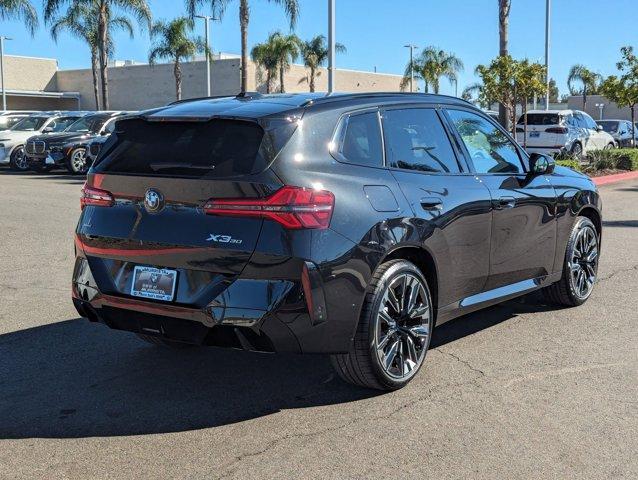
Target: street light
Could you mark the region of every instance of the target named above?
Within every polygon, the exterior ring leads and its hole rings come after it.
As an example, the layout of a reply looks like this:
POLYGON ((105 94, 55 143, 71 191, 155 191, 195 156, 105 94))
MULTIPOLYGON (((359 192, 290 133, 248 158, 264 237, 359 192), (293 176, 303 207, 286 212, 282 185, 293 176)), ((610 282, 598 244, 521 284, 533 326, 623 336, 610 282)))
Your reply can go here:
POLYGON ((1 78, 2 100, 2 104, 3 110, 7 109, 6 93, 5 86, 4 61, 4 40, 12 40, 12 38, 4 36, 0 36, 0 74, 1 78))
POLYGON ((603 112, 605 105, 604 103, 598 103, 594 105, 598 108, 599 108, 599 120, 603 120, 603 112))
POLYGON ((409 48, 410 50, 410 92, 412 93, 414 90, 414 66, 413 64, 414 50, 419 47, 413 44, 407 44, 409 45, 404 45, 405 48, 409 48))
POLYGON ((335 67, 336 45, 335 29, 336 27, 336 0, 328 0, 328 47, 329 51, 328 60, 328 93, 333 93, 335 85, 335 67))
POLYGON ((545 46, 545 56, 546 78, 546 89, 545 110, 549 110, 550 96, 550 79, 549 75, 550 35, 550 24, 551 4, 551 0, 546 0, 546 11, 545 46))
POLYGON ((211 84, 210 61, 210 57, 209 52, 213 53, 210 51, 209 34, 209 22, 217 20, 214 16, 196 15, 195 14, 195 18, 199 18, 204 20, 205 26, 205 42, 207 51, 206 52, 206 62, 207 84, 207 96, 210 97, 211 95, 211 84))

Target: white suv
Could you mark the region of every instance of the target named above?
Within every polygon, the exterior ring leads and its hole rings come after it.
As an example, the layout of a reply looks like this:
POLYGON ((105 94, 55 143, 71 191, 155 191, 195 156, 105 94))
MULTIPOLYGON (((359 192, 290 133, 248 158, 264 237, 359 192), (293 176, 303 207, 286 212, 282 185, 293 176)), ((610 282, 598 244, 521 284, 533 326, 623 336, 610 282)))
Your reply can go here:
POLYGON ((519 118, 516 129, 517 141, 525 148, 528 153, 540 153, 552 155, 567 153, 578 158, 593 150, 615 148, 615 139, 601 128, 587 113, 576 110, 530 110, 527 114, 527 138, 524 138, 524 115, 519 118))
POLYGON ((9 165, 13 170, 25 171, 29 169, 24 150, 24 145, 27 139, 35 135, 61 132, 78 119, 86 114, 82 112, 45 112, 32 115, 24 118, 8 130, 0 132, 0 165, 9 165))

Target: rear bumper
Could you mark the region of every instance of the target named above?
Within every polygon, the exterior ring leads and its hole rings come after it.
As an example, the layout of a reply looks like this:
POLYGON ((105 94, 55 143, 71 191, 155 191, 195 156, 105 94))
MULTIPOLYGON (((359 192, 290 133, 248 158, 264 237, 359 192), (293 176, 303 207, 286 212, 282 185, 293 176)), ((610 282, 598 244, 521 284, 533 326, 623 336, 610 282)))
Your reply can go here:
POLYGON ((141 299, 127 295, 102 293, 99 289, 86 258, 77 257, 73 280, 73 304, 81 316, 95 322, 102 323, 114 329, 155 336, 178 342, 270 352, 307 353, 335 353, 347 350, 348 339, 337 339, 333 342, 324 341, 325 335, 317 335, 329 328, 325 313, 326 309, 323 285, 319 273, 309 261, 304 264, 301 281, 236 278, 228 281, 224 280, 218 289, 211 288, 213 299, 199 308, 158 301, 141 299))

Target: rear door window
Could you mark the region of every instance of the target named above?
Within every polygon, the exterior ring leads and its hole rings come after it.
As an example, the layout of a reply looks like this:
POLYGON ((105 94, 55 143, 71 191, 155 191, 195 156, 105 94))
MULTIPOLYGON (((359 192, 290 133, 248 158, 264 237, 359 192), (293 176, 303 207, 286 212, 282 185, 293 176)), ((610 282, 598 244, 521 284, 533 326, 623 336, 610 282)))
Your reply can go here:
POLYGON ((380 167, 383 163, 382 141, 378 115, 378 111, 374 111, 350 115, 344 120, 341 144, 340 143, 339 154, 340 160, 345 162, 359 165, 380 167))
POLYGON ((457 159, 447 134, 435 110, 426 108, 390 109, 383 113, 383 121, 387 160, 390 167, 423 172, 438 173, 459 173, 460 171, 457 159))
MULTIPOLYGON (((559 115, 554 113, 528 113, 527 116, 527 125, 558 125, 560 120, 559 115)), ((525 119, 525 115, 523 115, 518 119, 518 124, 520 125, 524 124, 525 119)))
POLYGON ((157 122, 134 118, 119 121, 115 130, 105 147, 101 160, 96 166, 96 172, 128 174, 215 178, 240 176, 258 173, 266 169, 279 151, 294 132, 295 124, 289 124, 270 130, 265 134, 264 129, 256 122, 235 120, 217 119, 203 122, 181 121, 157 122))

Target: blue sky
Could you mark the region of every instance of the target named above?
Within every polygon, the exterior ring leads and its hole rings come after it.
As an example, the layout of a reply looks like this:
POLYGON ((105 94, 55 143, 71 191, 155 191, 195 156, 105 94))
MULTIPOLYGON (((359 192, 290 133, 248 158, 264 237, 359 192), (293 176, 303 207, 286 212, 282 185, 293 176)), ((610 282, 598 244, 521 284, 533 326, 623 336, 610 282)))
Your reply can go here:
MULTIPOLYGON (((475 81, 473 70, 477 64, 488 62, 498 53, 497 0, 464 0, 450 1, 427 0, 337 0, 337 40, 347 46, 348 52, 338 57, 338 67, 372 71, 376 66, 379 72, 403 73, 409 51, 402 46, 410 42, 420 46, 434 45, 457 54, 465 64, 465 71, 460 75, 459 90, 475 81)), ((561 93, 567 92, 566 77, 571 64, 582 63, 604 75, 614 74, 620 46, 638 43, 638 29, 635 22, 638 4, 633 0, 553 0, 553 25, 550 75, 556 79, 561 93)), ((64 34, 56 45, 44 27, 32 39, 19 22, 1 21, 0 33, 14 38, 5 46, 8 54, 57 58, 62 69, 89 67, 89 50, 80 42, 64 34)), ((510 22, 510 51, 514 57, 542 61, 544 54, 544 34, 545 0, 513 0, 510 22)), ((279 29, 288 31, 288 24, 281 8, 264 0, 251 0, 250 44, 263 41, 270 32, 279 29)), ((212 25, 213 51, 240 53, 237 0, 231 3, 222 21, 212 25)), ((295 32, 304 39, 319 33, 327 34, 327 0, 300 0, 301 15, 295 32)), ((116 58, 146 61, 149 44, 148 33, 138 31, 133 41, 122 35, 116 37, 116 58)), ((182 0, 149 0, 155 17, 168 19, 185 13, 182 0)), ((453 88, 444 80, 441 93, 453 93, 453 88)), ((39 8, 42 1, 32 0, 39 8)), ((198 22, 197 29, 202 32, 202 25, 198 22)))

